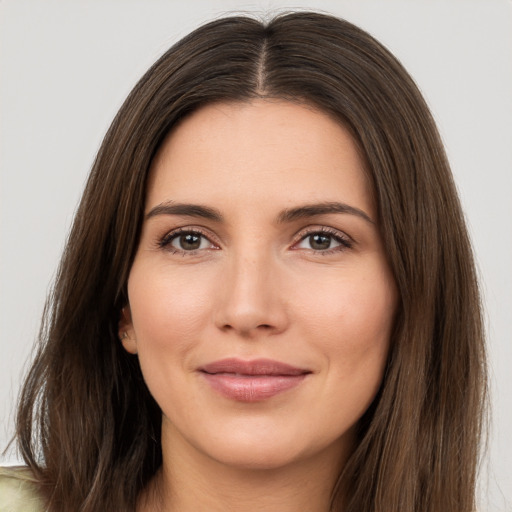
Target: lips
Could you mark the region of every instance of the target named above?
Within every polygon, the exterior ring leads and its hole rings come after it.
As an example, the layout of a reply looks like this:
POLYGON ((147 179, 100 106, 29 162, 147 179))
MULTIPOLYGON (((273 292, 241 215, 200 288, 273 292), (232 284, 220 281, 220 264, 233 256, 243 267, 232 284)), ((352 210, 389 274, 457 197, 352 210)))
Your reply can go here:
POLYGON ((255 402, 265 400, 298 386, 311 371, 306 369, 296 367, 277 361, 266 359, 247 361, 236 359, 225 359, 202 366, 199 371, 203 377, 213 389, 225 397, 233 400, 245 402, 255 402))

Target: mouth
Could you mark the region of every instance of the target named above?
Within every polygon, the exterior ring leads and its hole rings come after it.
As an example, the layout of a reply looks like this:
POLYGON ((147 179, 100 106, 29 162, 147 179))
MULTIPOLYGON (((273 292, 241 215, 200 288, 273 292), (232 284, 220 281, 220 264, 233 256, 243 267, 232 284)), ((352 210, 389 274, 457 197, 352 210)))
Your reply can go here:
POLYGON ((236 359, 225 359, 202 366, 199 371, 204 378, 214 390, 229 399, 244 402, 255 402, 265 400, 296 387, 312 372, 310 370, 296 367, 277 361, 266 359, 247 361, 236 359))

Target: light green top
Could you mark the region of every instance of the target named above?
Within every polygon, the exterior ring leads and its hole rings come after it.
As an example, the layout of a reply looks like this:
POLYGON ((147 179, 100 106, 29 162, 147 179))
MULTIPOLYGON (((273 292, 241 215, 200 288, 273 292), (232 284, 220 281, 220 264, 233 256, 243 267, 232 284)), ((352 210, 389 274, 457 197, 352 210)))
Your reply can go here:
POLYGON ((35 479, 29 469, 24 467, 0 467, 0 512, 45 512, 44 503, 38 493, 35 479))

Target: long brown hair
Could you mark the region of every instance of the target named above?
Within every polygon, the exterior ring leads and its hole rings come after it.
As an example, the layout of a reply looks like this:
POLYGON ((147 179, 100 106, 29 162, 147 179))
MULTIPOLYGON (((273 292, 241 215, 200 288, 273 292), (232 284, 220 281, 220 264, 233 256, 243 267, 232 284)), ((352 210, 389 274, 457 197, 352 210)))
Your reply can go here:
POLYGON ((347 512, 415 511, 420 512, 473 512, 475 507, 475 482, 485 389, 485 361, 479 296, 471 249, 456 191, 438 132, 421 94, 403 67, 381 44, 351 23, 326 15, 305 12, 280 15, 266 24, 247 17, 229 17, 206 24, 177 43, 154 64, 135 87, 116 116, 97 155, 70 234, 52 294, 47 303, 38 351, 22 392, 17 420, 17 435, 21 453, 38 478, 47 497, 50 512, 135 510, 137 497, 161 464, 160 433, 161 412, 145 386, 136 357, 125 353, 118 339, 119 314, 126 301, 126 282, 137 246, 143 213, 148 168, 162 141, 179 121, 202 105, 217 101, 248 101, 258 96, 310 103, 338 120, 351 131, 365 161, 379 213, 380 229, 401 298, 384 379, 378 396, 359 423, 359 442, 332 492, 332 509, 347 512))

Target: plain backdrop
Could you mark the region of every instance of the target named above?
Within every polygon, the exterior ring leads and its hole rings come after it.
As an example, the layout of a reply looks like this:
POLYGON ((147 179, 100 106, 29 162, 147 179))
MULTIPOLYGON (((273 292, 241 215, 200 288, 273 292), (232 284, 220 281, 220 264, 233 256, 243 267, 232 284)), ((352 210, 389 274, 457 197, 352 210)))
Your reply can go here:
MULTIPOLYGON (((512 2, 508 0, 415 0, 262 1, 246 2, 231 0, 209 1, 106 0, 72 1, 58 0, 0 0, 0 452, 13 434, 13 407, 38 328, 43 305, 87 174, 106 129, 123 100, 142 73, 170 45, 203 22, 236 11, 267 15, 298 8, 326 11, 352 21, 376 36, 401 60, 417 82, 432 109, 444 140, 469 224, 482 281, 489 343, 492 397, 492 424, 488 452, 482 468, 482 511, 512 511, 512 375, 512 213, 512 2)), ((20 462, 12 450, 2 460, 3 465, 20 462)))

